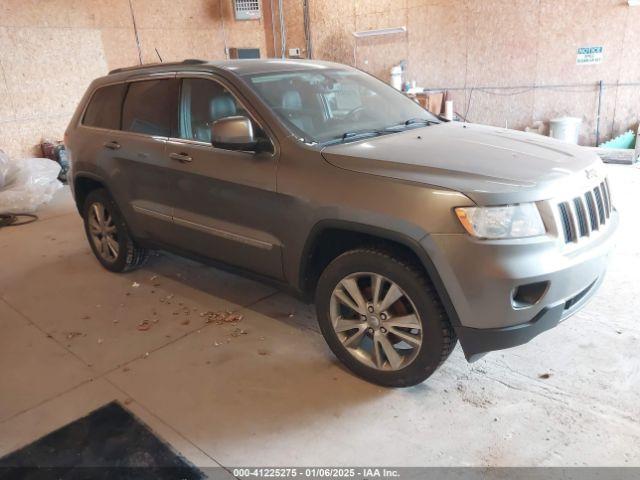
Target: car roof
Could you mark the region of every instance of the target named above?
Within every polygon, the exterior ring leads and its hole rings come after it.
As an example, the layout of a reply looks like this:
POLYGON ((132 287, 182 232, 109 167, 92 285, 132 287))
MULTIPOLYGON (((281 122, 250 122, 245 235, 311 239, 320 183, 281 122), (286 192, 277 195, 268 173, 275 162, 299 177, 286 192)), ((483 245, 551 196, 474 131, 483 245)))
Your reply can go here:
POLYGON ((169 71, 194 70, 208 71, 225 70, 240 76, 261 73, 272 73, 288 71, 313 70, 330 68, 349 69, 348 66, 332 62, 298 59, 250 59, 210 61, 195 59, 188 59, 181 62, 147 64, 117 69, 110 71, 108 77, 120 74, 127 74, 132 75, 161 73, 169 71))

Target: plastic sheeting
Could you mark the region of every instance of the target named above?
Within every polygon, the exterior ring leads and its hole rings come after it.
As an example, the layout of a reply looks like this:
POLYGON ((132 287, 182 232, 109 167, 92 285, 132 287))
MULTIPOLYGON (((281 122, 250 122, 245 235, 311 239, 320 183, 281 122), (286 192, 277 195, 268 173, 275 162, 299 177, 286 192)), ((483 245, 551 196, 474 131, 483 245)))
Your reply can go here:
POLYGON ((55 193, 63 186, 57 179, 61 169, 60 165, 48 159, 38 158, 32 158, 17 160, 13 160, 0 150, 0 214, 32 213, 41 205, 50 201, 55 193))

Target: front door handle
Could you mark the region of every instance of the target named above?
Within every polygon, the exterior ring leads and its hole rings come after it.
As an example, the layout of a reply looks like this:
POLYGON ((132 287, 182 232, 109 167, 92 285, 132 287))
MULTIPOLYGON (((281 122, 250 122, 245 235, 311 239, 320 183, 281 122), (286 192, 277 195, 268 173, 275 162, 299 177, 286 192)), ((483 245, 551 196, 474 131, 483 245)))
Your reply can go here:
POLYGON ((193 159, 188 154, 182 153, 172 153, 168 156, 172 159, 178 161, 182 163, 188 163, 192 162, 193 159))
POLYGON ((109 141, 104 143, 104 147, 113 150, 117 150, 121 148, 120 144, 118 142, 114 141, 109 141))

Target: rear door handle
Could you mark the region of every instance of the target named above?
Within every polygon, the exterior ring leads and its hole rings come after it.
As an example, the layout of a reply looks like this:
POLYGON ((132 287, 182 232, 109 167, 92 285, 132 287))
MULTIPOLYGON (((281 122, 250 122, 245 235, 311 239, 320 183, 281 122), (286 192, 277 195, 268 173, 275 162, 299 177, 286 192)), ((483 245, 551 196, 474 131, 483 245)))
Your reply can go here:
POLYGON ((104 147, 109 149, 116 150, 120 149, 121 147, 119 143, 115 141, 109 141, 104 143, 104 147))
POLYGON ((172 159, 178 161, 182 163, 188 163, 192 162, 193 158, 188 155, 184 153, 172 153, 168 156, 172 159))

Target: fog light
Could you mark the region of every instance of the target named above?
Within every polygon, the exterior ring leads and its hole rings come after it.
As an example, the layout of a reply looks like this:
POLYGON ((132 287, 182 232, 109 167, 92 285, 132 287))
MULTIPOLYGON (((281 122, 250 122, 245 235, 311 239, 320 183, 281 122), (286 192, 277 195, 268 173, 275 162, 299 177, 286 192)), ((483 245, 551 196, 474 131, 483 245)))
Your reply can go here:
POLYGON ((514 308, 527 308, 539 302, 548 289, 550 282, 548 281, 544 281, 523 285, 513 289, 511 302, 514 308))

